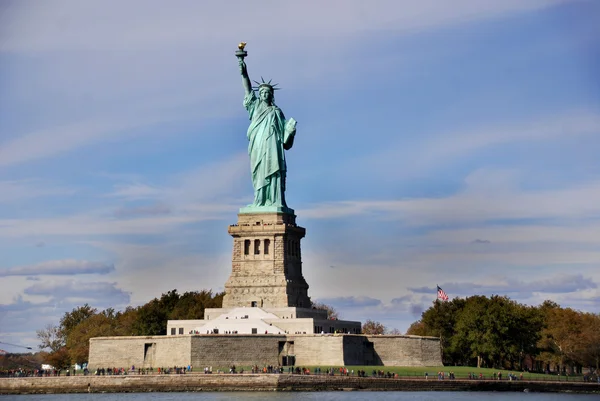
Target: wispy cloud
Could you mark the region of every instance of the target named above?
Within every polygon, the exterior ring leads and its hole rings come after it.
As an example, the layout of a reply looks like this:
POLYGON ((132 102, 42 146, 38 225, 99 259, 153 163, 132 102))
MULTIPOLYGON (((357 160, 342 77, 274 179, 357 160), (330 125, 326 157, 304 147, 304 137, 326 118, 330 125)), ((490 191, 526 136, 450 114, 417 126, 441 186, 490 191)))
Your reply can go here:
MULTIPOLYGON (((403 182, 418 177, 430 177, 433 173, 441 174, 447 169, 469 160, 473 163, 481 165, 482 161, 477 159, 482 154, 508 146, 513 149, 526 146, 531 147, 530 154, 533 156, 540 146, 567 140, 573 143, 577 141, 587 141, 591 147, 596 146, 596 139, 600 133, 600 115, 594 108, 581 110, 570 110, 557 114, 544 114, 534 117, 529 116, 519 121, 486 121, 485 124, 468 122, 458 130, 439 127, 407 142, 407 138, 399 135, 390 139, 385 146, 375 148, 365 152, 360 157, 351 159, 339 166, 340 172, 349 171, 368 177, 375 176, 387 179, 391 183, 403 182)), ((545 167, 551 171, 562 163, 569 163, 568 154, 562 159, 556 160, 557 165, 545 167)), ((345 209, 351 205, 341 205, 345 209)))
MULTIPOLYGON (((400 219, 409 224, 421 226, 454 223, 470 223, 509 219, 571 219, 600 216, 600 204, 595 200, 600 199, 600 182, 579 183, 570 187, 555 189, 521 189, 502 186, 494 187, 493 174, 482 170, 471 173, 465 180, 465 189, 458 193, 447 197, 397 200, 345 201, 323 203, 301 211, 305 218, 332 219, 361 215, 378 215, 386 219, 400 219)), ((462 240, 467 242, 477 238, 477 233, 472 233, 473 237, 462 240)))
MULTIPOLYGON (((381 0, 368 7, 356 0, 322 2, 310 0, 301 5, 289 3, 269 4, 269 14, 283 17, 273 18, 263 27, 255 23, 265 16, 265 9, 257 4, 238 1, 226 5, 218 2, 200 4, 186 1, 180 7, 166 8, 159 2, 134 2, 97 5, 72 1, 59 1, 50 6, 31 7, 17 6, 8 8, 6 16, 21 22, 5 25, 1 51, 39 51, 94 48, 95 50, 145 48, 177 44, 184 45, 198 44, 198 38, 205 34, 218 32, 234 43, 244 31, 255 40, 269 38, 278 46, 290 36, 289 17, 306 23, 303 30, 293 29, 295 34, 317 39, 327 35, 339 35, 379 29, 392 29, 409 32, 457 23, 547 7, 562 2, 555 0, 508 0, 501 2, 475 2, 468 0, 457 0, 450 6, 431 0, 417 2, 381 0), (118 7, 119 13, 112 12, 118 7), (332 20, 338 21, 333 27, 332 20), (273 36, 273 31, 281 34, 273 36), (112 27, 107 32, 106 26, 112 27)), ((209 42, 202 42, 205 47, 209 42)))
POLYGON ((163 215, 168 214, 172 211, 167 205, 159 203, 154 203, 149 205, 133 207, 121 207, 117 209, 114 213, 115 217, 122 218, 128 218, 142 216, 163 215))
POLYGON ((247 174, 248 163, 247 154, 235 154, 218 162, 205 164, 200 168, 174 174, 165 180, 166 184, 146 184, 137 182, 116 184, 115 189, 104 198, 114 198, 115 208, 103 207, 78 213, 46 218, 0 219, 0 237, 47 236, 71 236, 126 235, 131 234, 150 235, 162 233, 192 223, 220 219, 239 207, 241 203, 238 197, 244 182, 249 186, 247 174), (127 205, 122 202, 147 201, 144 205, 127 205))
POLYGON ((121 138, 134 135, 140 135, 140 129, 161 122, 173 120, 173 116, 164 114, 136 114, 132 112, 129 114, 120 116, 113 114, 87 120, 28 133, 7 141, 0 143, 0 167, 18 164, 57 155, 102 141, 117 137, 121 138))
MULTIPOLYGON (((0 203, 5 203, 18 202, 24 200, 56 196, 54 197, 67 196, 74 194, 76 190, 72 188, 63 187, 59 185, 51 185, 47 182, 37 179, 29 179, 25 180, 20 180, 0 181, 0 203)), ((0 148, 0 154, 2 151, 0 148)))
POLYGON ((349 296, 347 297, 325 298, 320 298, 319 302, 336 307, 342 308, 365 307, 374 307, 379 305, 382 303, 381 300, 369 297, 362 296, 349 296))
POLYGON ((18 266, 4 269, 0 269, 0 277, 13 276, 25 276, 48 275, 67 275, 90 274, 107 274, 115 270, 114 265, 98 262, 79 260, 65 259, 67 260, 57 260, 42 262, 37 264, 24 266, 18 266))
MULTIPOLYGON (((486 284, 469 282, 460 283, 446 282, 442 286, 447 293, 451 293, 463 295, 467 294, 498 295, 512 295, 516 294, 521 298, 530 298, 533 293, 557 294, 572 293, 579 291, 598 288, 598 285, 589 277, 585 277, 580 274, 568 275, 570 274, 565 274, 539 280, 525 281, 511 278, 495 279, 495 282, 486 284)), ((415 288, 408 288, 411 292, 433 294, 437 291, 435 287, 419 287, 415 288)))
POLYGON ((111 303, 120 304, 127 304, 130 300, 130 294, 118 288, 116 282, 86 282, 78 280, 68 280, 66 281, 48 281, 36 284, 25 288, 24 294, 30 295, 47 296, 56 299, 66 299, 83 298, 93 300, 111 300, 111 303))
POLYGON ((486 148, 506 144, 554 140, 561 137, 592 136, 600 134, 600 115, 594 110, 584 110, 582 111, 575 111, 565 114, 512 125, 501 124, 496 127, 480 127, 470 132, 451 132, 440 135, 436 140, 427 143, 427 152, 421 153, 421 160, 424 165, 438 163, 486 148))

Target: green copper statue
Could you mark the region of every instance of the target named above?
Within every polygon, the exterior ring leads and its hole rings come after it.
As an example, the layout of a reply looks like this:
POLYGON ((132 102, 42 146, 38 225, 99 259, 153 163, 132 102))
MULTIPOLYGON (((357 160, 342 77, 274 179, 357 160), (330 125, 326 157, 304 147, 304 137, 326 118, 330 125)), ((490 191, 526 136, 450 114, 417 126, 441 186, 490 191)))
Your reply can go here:
POLYGON ((288 150, 292 147, 296 130, 296 121, 292 118, 286 120, 282 111, 274 104, 274 93, 276 84, 270 82, 256 82, 257 87, 252 87, 244 60, 248 53, 244 51, 245 43, 240 43, 236 52, 242 77, 242 81, 245 91, 244 106, 248 112, 251 122, 247 132, 247 137, 249 141, 248 150, 250 158, 252 179, 254 190, 254 202, 247 207, 240 209, 240 213, 281 212, 294 214, 293 210, 288 208, 285 201, 286 165, 284 150, 288 150), (258 90, 258 98, 254 91, 258 90))

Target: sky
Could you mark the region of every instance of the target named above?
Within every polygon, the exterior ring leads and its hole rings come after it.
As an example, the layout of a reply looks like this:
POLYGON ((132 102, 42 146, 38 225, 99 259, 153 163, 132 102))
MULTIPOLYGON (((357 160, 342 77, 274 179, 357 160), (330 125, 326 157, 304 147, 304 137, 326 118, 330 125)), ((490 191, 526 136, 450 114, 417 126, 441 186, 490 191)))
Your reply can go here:
POLYGON ((600 2, 583 0, 421 1, 383 0, 223 1, 61 1, 29 2, 2 0, 0 4, 0 348, 15 352, 24 350, 7 344, 37 347, 36 330, 57 322, 64 313, 85 303, 100 309, 141 305, 167 291, 222 290, 231 270, 232 241, 226 226, 236 223, 238 209, 253 201, 246 133, 248 122, 236 52, 239 41, 247 42, 247 65, 251 79, 273 79, 283 89, 275 93, 279 108, 298 121, 295 145, 286 153, 288 169, 286 199, 308 234, 302 242, 303 270, 312 299, 334 306, 345 320, 375 320, 403 332, 434 302, 438 284, 452 297, 499 294, 535 306, 549 298, 563 306, 598 313, 600 309, 600 37, 600 2))

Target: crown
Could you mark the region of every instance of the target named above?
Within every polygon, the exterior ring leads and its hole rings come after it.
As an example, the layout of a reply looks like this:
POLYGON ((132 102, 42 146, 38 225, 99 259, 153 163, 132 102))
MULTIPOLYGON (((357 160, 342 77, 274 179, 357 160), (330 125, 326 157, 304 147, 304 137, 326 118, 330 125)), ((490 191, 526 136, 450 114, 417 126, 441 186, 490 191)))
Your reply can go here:
POLYGON ((279 84, 273 84, 271 83, 272 79, 267 82, 266 83, 264 79, 261 75, 261 81, 263 82, 253 81, 258 85, 252 88, 255 90, 260 90, 260 88, 265 87, 266 87, 273 91, 281 89, 276 87, 279 84))

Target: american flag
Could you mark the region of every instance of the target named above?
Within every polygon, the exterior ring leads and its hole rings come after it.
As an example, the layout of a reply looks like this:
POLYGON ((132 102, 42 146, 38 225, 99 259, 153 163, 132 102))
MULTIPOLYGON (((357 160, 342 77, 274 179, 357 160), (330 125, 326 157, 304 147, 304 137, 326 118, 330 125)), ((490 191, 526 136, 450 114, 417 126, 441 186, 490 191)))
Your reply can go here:
POLYGON ((437 299, 441 299, 443 301, 448 301, 449 298, 445 291, 441 288, 442 287, 437 286, 437 299))

